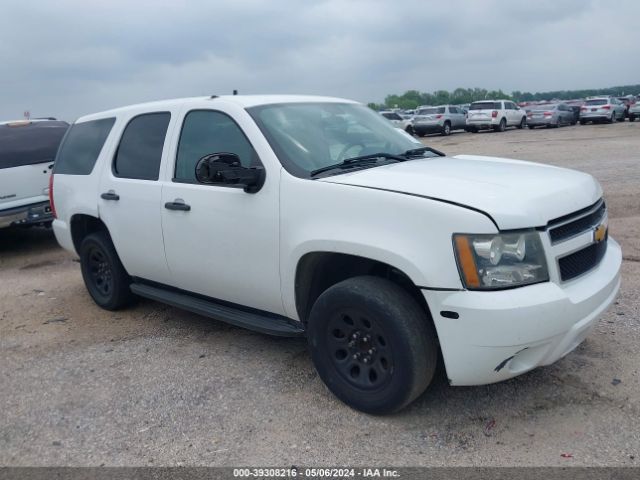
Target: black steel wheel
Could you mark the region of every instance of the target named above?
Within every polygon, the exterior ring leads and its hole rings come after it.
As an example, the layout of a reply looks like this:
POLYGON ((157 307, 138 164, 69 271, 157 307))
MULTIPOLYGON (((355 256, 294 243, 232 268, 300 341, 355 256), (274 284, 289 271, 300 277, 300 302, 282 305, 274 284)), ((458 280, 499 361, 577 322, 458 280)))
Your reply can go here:
POLYGON ((81 244, 79 251, 82 275, 86 287, 93 300, 101 307, 108 310, 115 310, 130 304, 135 297, 130 290, 131 279, 122 265, 109 236, 106 232, 96 232, 85 237, 81 244))
POLYGON ((384 414, 399 410, 414 400, 427 388, 434 374, 438 352, 435 330, 429 317, 412 296, 399 286, 383 278, 363 276, 345 280, 331 287, 321 294, 313 306, 308 323, 307 336, 313 362, 320 377, 336 396, 351 407, 371 414, 384 414))

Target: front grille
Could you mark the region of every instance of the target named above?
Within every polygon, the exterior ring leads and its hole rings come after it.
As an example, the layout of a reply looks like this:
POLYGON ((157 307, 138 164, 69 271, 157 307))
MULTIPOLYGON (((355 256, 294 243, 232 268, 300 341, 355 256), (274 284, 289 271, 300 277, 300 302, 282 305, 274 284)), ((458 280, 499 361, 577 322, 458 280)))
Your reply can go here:
POLYGON ((558 259, 558 263, 560 271, 560 276, 562 281, 567 281, 577 277, 587 272, 599 264, 605 254, 607 247, 607 237, 605 240, 598 243, 594 243, 584 248, 566 256, 558 259))
POLYGON ((575 216, 585 213, 584 211, 571 214, 566 217, 552 221, 549 233, 552 243, 557 243, 580 234, 591 229, 599 224, 603 218, 606 212, 606 207, 604 201, 600 200, 597 204, 585 210, 589 211, 595 209, 589 213, 574 220, 554 228, 552 225, 560 221, 565 221, 575 216))

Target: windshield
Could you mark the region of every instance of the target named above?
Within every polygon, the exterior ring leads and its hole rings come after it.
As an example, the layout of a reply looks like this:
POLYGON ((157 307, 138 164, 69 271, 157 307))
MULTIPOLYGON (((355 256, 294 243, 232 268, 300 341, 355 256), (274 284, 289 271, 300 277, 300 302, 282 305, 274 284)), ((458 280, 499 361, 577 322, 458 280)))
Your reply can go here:
POLYGON ((434 108, 430 108, 422 109, 418 111, 418 115, 423 115, 440 114, 444 114, 445 112, 445 107, 432 107, 434 108))
POLYGON ((500 102, 479 102, 475 103, 472 103, 469 108, 471 110, 488 110, 501 109, 501 105, 500 102))
POLYGON ((343 161, 351 158, 378 153, 385 153, 399 155, 409 150, 423 147, 422 143, 396 128, 383 117, 369 108, 359 104, 327 103, 288 103, 256 106, 247 109, 267 139, 285 168, 294 175, 308 179, 311 172, 343 161))

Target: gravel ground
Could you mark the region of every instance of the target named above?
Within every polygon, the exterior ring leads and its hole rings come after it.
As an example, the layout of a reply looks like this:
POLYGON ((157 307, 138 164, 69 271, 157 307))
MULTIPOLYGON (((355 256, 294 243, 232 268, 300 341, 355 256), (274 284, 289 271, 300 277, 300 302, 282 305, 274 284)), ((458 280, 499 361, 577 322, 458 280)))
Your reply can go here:
POLYGON ((315 373, 302 339, 282 339, 259 335, 153 302, 142 301, 132 309, 114 313, 98 309, 86 293, 75 256, 60 250, 49 230, 0 231, 0 465, 336 465, 340 464, 413 466, 482 465, 638 466, 640 462, 640 300, 640 123, 621 124, 479 134, 455 133, 449 137, 431 136, 422 141, 450 154, 471 153, 526 159, 579 169, 593 174, 603 184, 610 211, 611 233, 624 247, 623 285, 616 303, 602 318, 595 332, 578 349, 557 363, 499 384, 479 387, 449 387, 441 377, 417 402, 394 416, 376 417, 361 414, 340 403, 326 390, 315 373))

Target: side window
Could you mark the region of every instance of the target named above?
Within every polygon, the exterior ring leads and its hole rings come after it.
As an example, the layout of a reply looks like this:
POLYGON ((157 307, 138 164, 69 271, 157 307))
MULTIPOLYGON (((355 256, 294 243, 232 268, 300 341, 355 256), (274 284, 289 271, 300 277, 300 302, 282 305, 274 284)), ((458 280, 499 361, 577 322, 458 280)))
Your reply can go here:
POLYGON ((243 166, 252 167, 261 165, 256 152, 240 128, 231 117, 221 112, 210 110, 195 110, 188 113, 185 118, 180 136, 177 153, 174 180, 184 182, 196 183, 195 174, 195 167, 198 160, 204 156, 215 153, 232 153, 238 155, 243 166))
POLYGON ((135 117, 129 122, 123 133, 113 161, 113 172, 116 177, 149 180, 158 180, 161 158, 170 117, 170 112, 143 114, 135 117))
POLYGON ((54 173, 59 174, 82 175, 89 175, 92 171, 99 155, 116 119, 114 118, 106 118, 91 121, 73 124, 67 132, 58 151, 55 161, 54 173))

